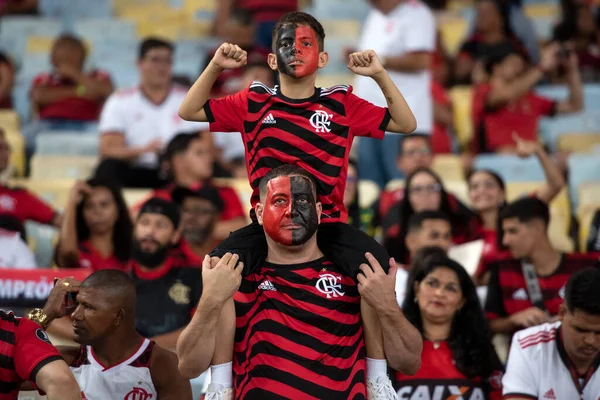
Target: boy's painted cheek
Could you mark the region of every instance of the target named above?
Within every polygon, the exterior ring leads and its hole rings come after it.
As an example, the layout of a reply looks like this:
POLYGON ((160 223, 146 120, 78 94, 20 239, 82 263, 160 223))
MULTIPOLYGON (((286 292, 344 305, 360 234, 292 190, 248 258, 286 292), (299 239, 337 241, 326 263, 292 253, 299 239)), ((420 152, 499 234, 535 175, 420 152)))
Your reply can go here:
POLYGON ((297 79, 311 74, 318 70, 319 54, 318 42, 316 36, 316 35, 312 28, 305 26, 300 26, 296 28, 296 38, 295 45, 296 49, 301 49, 300 53, 296 57, 304 62, 297 66, 295 70, 297 79), (304 38, 309 38, 309 42, 313 45, 311 46, 304 47, 303 43, 306 39, 304 38))

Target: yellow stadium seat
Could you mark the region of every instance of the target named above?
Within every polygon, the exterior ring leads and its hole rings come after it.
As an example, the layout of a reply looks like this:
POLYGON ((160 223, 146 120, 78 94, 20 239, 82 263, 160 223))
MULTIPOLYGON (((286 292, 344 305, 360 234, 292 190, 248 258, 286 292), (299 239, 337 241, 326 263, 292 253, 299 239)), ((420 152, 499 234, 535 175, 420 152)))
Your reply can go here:
POLYGON ((88 179, 93 172, 98 162, 97 157, 73 156, 52 156, 36 155, 32 158, 31 165, 31 179, 88 179))
POLYGON ((24 188, 34 193, 56 208, 62 210, 67 202, 70 190, 76 181, 69 179, 54 180, 20 179, 15 179, 10 181, 10 185, 24 188))
POLYGON ((208 36, 211 26, 211 21, 191 21, 183 22, 173 21, 165 22, 161 21, 157 22, 146 21, 138 23, 137 33, 139 38, 150 36, 155 36, 170 40, 196 40, 200 38, 208 36))
POLYGON ((25 167, 25 139, 19 134, 12 134, 7 136, 7 140, 10 146, 11 150, 10 163, 14 168, 17 175, 22 176, 24 175, 25 167))
MULTIPOLYGON (((357 20, 326 19, 322 21, 323 26, 328 37, 334 37, 357 38, 360 36, 361 23, 357 20)), ((333 54, 329 55, 334 57, 339 56, 339 54, 331 53, 333 54)), ((335 49, 339 51, 343 49, 335 49)))
POLYGON ((465 40, 467 34, 468 24, 464 18, 460 17, 447 17, 449 18, 444 18, 439 21, 439 28, 441 35, 442 44, 450 55, 453 56, 457 54, 463 41, 465 40))
POLYGON ((593 151, 595 146, 600 145, 600 133, 573 133, 569 134, 565 134, 558 137, 558 149, 560 150, 572 152, 588 153, 593 151))
POLYGON ((149 189, 123 189, 123 195, 128 208, 131 208, 148 198, 153 191, 149 189))
POLYGON ((578 190, 579 196, 578 210, 578 214, 582 213, 590 209, 600 208, 600 182, 585 182, 579 186, 578 190))
POLYGON ((465 179, 464 175, 463 166, 460 156, 455 155, 451 154, 442 154, 434 156, 433 163, 432 169, 445 181, 447 180, 452 181, 459 181, 465 179))
POLYGON ((472 88, 469 86, 458 86, 450 90, 450 95, 453 107, 454 125, 458 140, 462 147, 467 146, 473 137, 472 106, 472 88))
POLYGON ((375 182, 368 180, 359 180, 358 184, 359 200, 359 207, 363 208, 367 208, 371 206, 379 197, 380 191, 379 186, 375 182))
MULTIPOLYGON (((54 42, 55 38, 50 36, 41 36, 31 35, 27 39, 26 49, 27 53, 50 53, 52 46, 54 42)), ((84 40, 84 44, 89 54, 92 50, 92 43, 88 40, 84 40)))
POLYGON ((7 131, 12 131, 14 132, 19 131, 19 119, 18 115, 15 111, 11 110, 0 110, 0 127, 7 131))
POLYGON ((532 19, 543 18, 553 18, 561 14, 557 3, 538 3, 536 4, 526 4, 523 8, 526 16, 532 19))
POLYGON ((192 10, 213 11, 216 9, 216 0, 184 0, 183 8, 187 10, 192 10))
POLYGON ((579 233, 580 247, 580 251, 585 252, 586 250, 587 242, 590 230, 591 223, 597 209, 600 208, 599 204, 598 207, 594 208, 591 207, 586 209, 581 210, 577 215, 579 223, 579 233))

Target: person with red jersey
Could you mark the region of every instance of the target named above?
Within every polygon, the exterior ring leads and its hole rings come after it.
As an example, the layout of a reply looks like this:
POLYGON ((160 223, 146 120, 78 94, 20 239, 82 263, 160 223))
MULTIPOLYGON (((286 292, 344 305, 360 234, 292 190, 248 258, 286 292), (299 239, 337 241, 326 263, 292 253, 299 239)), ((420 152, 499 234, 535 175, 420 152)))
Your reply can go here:
POLYGON ((0 400, 17 400, 21 384, 27 381, 32 381, 39 390, 45 392, 48 400, 82 400, 77 382, 57 350, 51 343, 42 326, 31 320, 17 317, 11 312, 0 310, 0 400))
POLYGON ((398 396, 402 399, 423 398, 449 399, 454 398, 499 400, 502 396, 501 383, 503 368, 491 342, 486 320, 480 304, 476 289, 469 275, 461 265, 450 259, 435 257, 427 260, 423 266, 413 271, 407 287, 407 294, 402 307, 407 318, 421 333, 424 339, 419 372, 412 376, 396 372, 396 384, 398 396))
POLYGON ((77 182, 72 189, 65 210, 64 218, 60 233, 60 240, 55 251, 55 263, 62 268, 90 268, 95 271, 103 269, 116 269, 125 270, 131 256, 132 244, 133 225, 124 199, 120 190, 111 183, 94 178, 84 182, 77 182))
POLYGON ((135 329, 136 295, 135 285, 125 272, 114 270, 95 271, 82 282, 69 278, 58 280, 53 288, 43 309, 37 309, 37 315, 42 318, 44 326, 50 326, 57 319, 69 315, 72 319, 71 339, 79 346, 59 346, 58 350, 74 375, 84 400, 106 400, 110 399, 139 400, 161 399, 174 400, 192 400, 192 393, 189 381, 182 377, 177 370, 177 359, 174 354, 139 334, 135 329), (76 302, 71 303, 70 296, 75 296, 76 302))
POLYGON ((550 217, 548 205, 536 197, 528 197, 516 201, 506 206, 501 213, 501 220, 503 243, 509 250, 514 259, 505 260, 492 264, 485 307, 486 315, 493 333, 513 333, 517 330, 549 322, 558 314, 560 306, 563 302, 565 285, 572 274, 582 269, 594 266, 598 259, 597 255, 562 254, 553 248, 547 233, 550 217))
MULTIPOLYGON (((467 176, 468 188, 468 193, 472 210, 479 215, 480 228, 484 242, 480 265, 475 277, 487 285, 487 277, 483 276, 489 272, 487 267, 492 263, 501 259, 510 258, 510 254, 506 249, 502 249, 498 236, 499 215, 506 204, 506 190, 504 180, 496 172, 489 170, 475 170, 467 176)), ((565 184, 563 174, 558 166, 545 151, 540 143, 521 139, 518 135, 513 135, 517 145, 516 150, 519 156, 525 158, 534 155, 538 158, 546 176, 546 182, 529 195, 535 197, 548 204, 559 194, 565 184)))
MULTIPOLYGON (((187 188, 194 191, 206 187, 214 187, 218 192, 224 204, 223 209, 214 231, 214 237, 219 240, 226 238, 229 233, 246 225, 246 214, 237 193, 233 188, 226 186, 216 186, 212 180, 214 159, 213 148, 210 133, 181 133, 174 136, 167 145, 164 155, 164 162, 168 171, 170 183, 164 187, 153 191, 149 197, 157 197, 172 201, 174 191, 180 188, 187 188)), ((134 214, 138 211, 144 201, 133 207, 134 214)))
MULTIPOLYGON (((269 252, 266 262, 243 279, 235 298, 236 329, 227 298, 234 292, 224 293, 225 287, 235 289, 240 283, 241 266, 234 270, 238 257, 227 253, 214 269, 228 269, 233 284, 206 283, 207 293, 203 294, 196 314, 177 345, 181 370, 187 375, 197 375, 212 357, 222 356, 235 337, 233 364, 236 399, 271 398, 285 395, 294 398, 345 399, 365 399, 368 391, 370 399, 396 398, 387 377, 383 374, 387 383, 371 378, 377 371, 369 371, 364 358, 374 347, 383 346, 391 365, 410 374, 416 370, 421 346, 417 331, 406 320, 396 302, 394 290, 397 266, 392 261, 387 275, 372 254, 366 256, 370 265, 362 264, 357 278, 349 275, 328 259, 319 249, 316 238, 322 206, 316 199, 316 183, 311 175, 297 166, 287 165, 273 169, 260 182, 261 199, 256 208, 256 215, 267 236, 269 252), (382 334, 383 344, 378 341, 382 334)), ((227 388, 231 386, 231 362, 228 375, 215 369, 227 369, 227 363, 212 366, 213 382, 227 388)), ((207 255, 203 265, 204 271, 212 271, 211 261, 207 255)))
POLYGON ((480 84, 475 87, 473 95, 473 117, 474 135, 472 146, 472 153, 510 152, 514 153, 518 144, 514 137, 516 133, 520 138, 530 141, 538 141, 538 122, 541 117, 578 112, 583 109, 583 92, 577 57, 572 53, 565 53, 557 43, 552 43, 542 50, 540 65, 530 68, 521 54, 515 51, 509 52, 491 53, 486 62, 486 68, 490 78, 489 82, 480 84), (566 70, 569 98, 559 101, 554 101, 534 94, 532 90, 545 76, 549 72, 553 71, 560 66, 566 70))

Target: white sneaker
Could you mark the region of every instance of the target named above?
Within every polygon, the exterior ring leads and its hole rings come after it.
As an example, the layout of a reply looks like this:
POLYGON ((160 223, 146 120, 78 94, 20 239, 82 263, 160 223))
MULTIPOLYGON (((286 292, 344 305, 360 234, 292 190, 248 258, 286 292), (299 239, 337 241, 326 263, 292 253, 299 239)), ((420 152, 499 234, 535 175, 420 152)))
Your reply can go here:
POLYGON ((223 385, 210 383, 205 396, 205 400, 234 400, 234 392, 232 388, 223 388, 223 385))
POLYGON ((398 400, 397 394, 393 388, 391 381, 387 375, 382 375, 375 380, 367 379, 367 400, 398 400))

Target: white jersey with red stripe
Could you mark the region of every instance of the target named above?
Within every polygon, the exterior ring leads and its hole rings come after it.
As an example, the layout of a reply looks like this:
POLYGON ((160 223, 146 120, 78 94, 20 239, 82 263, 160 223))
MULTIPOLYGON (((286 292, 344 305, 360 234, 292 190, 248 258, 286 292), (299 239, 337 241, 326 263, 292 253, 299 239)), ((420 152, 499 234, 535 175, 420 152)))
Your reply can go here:
MULTIPOLYGON (((567 355, 562 341, 561 322, 543 324, 517 332, 513 337, 505 374, 502 381, 503 387, 503 394, 505 398, 521 398, 545 400, 600 400, 600 375, 597 361, 583 378, 579 376, 567 355)), ((600 361, 599 357, 595 360, 600 361)))
POLYGON ((81 389, 83 400, 156 400, 158 396, 151 376, 150 367, 151 354, 155 343, 145 338, 138 350, 130 357, 121 363, 108 367, 102 365, 94 356, 91 346, 81 346, 79 353, 72 363, 70 367, 81 389))

